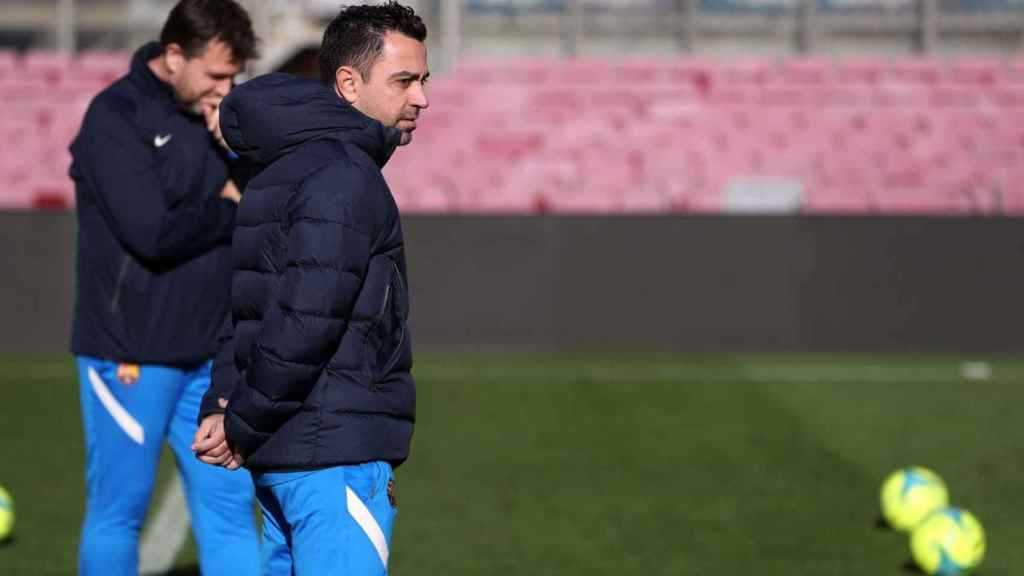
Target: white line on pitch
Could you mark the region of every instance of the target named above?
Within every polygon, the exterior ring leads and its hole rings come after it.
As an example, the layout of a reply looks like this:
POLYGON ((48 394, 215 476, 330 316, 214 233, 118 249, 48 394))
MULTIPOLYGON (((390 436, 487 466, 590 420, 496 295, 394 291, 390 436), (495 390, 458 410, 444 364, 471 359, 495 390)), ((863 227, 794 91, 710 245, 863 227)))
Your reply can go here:
POLYGON ((184 545, 187 537, 190 523, 183 487, 177 474, 175 474, 163 495, 153 520, 144 531, 140 548, 140 566, 139 571, 142 576, 153 576, 165 574, 171 569, 179 552, 184 545))

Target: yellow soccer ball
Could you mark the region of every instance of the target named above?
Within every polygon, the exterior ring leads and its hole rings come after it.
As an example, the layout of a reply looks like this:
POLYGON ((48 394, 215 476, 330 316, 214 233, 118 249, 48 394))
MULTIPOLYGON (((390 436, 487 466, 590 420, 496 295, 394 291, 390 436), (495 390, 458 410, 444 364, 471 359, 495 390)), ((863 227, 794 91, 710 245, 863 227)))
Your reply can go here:
POLYGON ((948 507, 932 513, 912 532, 910 544, 912 556, 919 567, 929 575, 950 576, 968 575, 983 562, 986 549, 985 535, 981 524, 970 512, 954 507, 948 507))
POLYGON ((883 483, 880 495, 882 513, 887 522, 894 528, 901 531, 910 531, 930 513, 948 505, 949 501, 947 487, 941 478, 934 472, 926 468, 916 466, 898 470, 889 475, 883 483))
POLYGON ((10 537, 14 529, 15 517, 14 505, 13 500, 8 492, 0 485, 0 541, 6 540, 10 537))

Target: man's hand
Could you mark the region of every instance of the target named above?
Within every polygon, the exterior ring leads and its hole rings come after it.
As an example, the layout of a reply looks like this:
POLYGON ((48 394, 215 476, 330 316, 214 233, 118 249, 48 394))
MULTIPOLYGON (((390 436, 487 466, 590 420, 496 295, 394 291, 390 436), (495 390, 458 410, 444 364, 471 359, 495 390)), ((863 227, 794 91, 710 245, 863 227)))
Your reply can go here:
POLYGON ((219 108, 221 100, 215 101, 205 101, 201 103, 201 107, 206 123, 208 130, 216 142, 226 150, 230 150, 222 134, 219 121, 219 108))
MULTIPOLYGON (((224 414, 212 414, 203 419, 195 435, 191 448, 197 458, 206 463, 217 466, 222 466, 231 470, 237 469, 241 465, 242 461, 234 455, 228 445, 224 429, 224 414)), ((218 402, 221 408, 226 408, 228 400, 221 398, 218 402)))
POLYGON ((230 178, 226 183, 220 194, 221 198, 228 199, 236 203, 239 203, 241 199, 241 194, 237 186, 230 178))

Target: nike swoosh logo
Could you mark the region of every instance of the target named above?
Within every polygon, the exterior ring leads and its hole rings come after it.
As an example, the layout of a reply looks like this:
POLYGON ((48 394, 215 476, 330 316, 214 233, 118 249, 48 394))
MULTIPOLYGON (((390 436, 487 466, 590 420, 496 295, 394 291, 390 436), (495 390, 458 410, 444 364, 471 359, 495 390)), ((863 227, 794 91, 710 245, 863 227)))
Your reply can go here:
POLYGON ((171 140, 173 136, 172 134, 168 134, 164 136, 157 135, 154 139, 154 143, 155 147, 160 148, 167 144, 171 140))

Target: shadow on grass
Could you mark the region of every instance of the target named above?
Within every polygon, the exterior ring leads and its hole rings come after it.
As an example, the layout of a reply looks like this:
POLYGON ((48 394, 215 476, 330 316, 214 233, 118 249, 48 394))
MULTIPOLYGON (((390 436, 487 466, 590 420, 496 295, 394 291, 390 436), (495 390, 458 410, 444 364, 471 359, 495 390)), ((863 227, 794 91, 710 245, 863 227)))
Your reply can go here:
POLYGON ((163 574, 163 576, 200 576, 200 571, 198 565, 192 565, 194 566, 189 566, 178 568, 173 569, 163 574))
POLYGON ((920 575, 924 575, 926 574, 913 560, 909 560, 904 563, 903 568, 903 574, 920 575))

